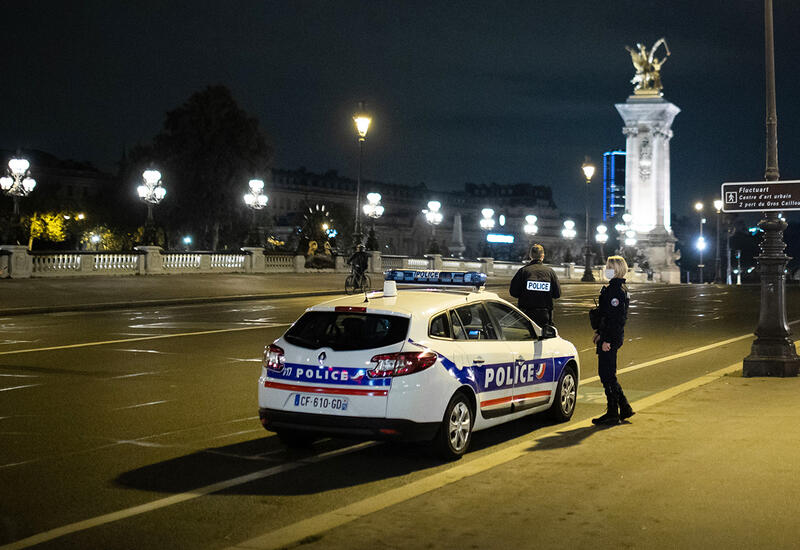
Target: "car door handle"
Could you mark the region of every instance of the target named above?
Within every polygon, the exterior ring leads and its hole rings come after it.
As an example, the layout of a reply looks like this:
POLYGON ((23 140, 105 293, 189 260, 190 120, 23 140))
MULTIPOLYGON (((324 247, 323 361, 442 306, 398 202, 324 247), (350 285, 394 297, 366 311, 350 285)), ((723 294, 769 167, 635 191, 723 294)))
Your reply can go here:
POLYGON ((478 357, 473 358, 473 364, 481 364, 485 363, 485 360, 481 357, 480 356, 478 357))

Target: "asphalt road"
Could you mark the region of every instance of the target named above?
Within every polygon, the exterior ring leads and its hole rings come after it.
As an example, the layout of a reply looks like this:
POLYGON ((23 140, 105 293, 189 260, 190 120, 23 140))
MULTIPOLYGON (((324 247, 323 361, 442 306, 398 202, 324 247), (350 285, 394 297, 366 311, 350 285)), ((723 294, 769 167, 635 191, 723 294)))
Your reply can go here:
MULTIPOLYGON (((18 316, 0 320, 0 546, 44 533, 42 548, 225 548, 298 520, 371 497, 453 467, 436 461, 423 447, 323 440, 310 451, 287 451, 257 420, 256 386, 263 346, 278 336, 308 306, 321 298, 290 299, 112 311, 18 316)), ((633 301, 619 364, 621 382, 632 401, 734 363, 748 354, 757 318, 759 288, 749 287, 632 285, 633 301)), ((583 381, 575 421, 599 414, 605 408, 586 314, 600 285, 566 285, 554 317, 561 334, 580 349, 583 381)), ((550 425, 536 416, 476 434, 462 463, 495 453, 550 425)), ((800 288, 787 288, 789 322, 800 321, 800 288)))

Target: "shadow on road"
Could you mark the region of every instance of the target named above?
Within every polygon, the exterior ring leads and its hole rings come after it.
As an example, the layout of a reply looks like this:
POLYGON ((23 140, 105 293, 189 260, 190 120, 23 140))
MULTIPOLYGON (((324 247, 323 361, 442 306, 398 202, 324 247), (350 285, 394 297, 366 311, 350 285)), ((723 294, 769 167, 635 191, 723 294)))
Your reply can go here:
POLYGON ((557 434, 539 439, 535 443, 529 450, 534 451, 552 450, 574 446, 579 444, 592 435, 604 430, 615 427, 613 426, 591 426, 558 432, 557 434))

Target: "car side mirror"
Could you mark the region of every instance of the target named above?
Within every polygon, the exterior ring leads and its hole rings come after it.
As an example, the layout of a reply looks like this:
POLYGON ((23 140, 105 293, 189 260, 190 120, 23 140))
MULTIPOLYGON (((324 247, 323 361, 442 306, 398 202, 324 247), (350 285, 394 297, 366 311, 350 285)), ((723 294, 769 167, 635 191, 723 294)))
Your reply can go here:
POLYGON ((538 340, 542 340, 557 337, 557 332, 555 327, 551 325, 545 325, 541 328, 541 332, 538 340))

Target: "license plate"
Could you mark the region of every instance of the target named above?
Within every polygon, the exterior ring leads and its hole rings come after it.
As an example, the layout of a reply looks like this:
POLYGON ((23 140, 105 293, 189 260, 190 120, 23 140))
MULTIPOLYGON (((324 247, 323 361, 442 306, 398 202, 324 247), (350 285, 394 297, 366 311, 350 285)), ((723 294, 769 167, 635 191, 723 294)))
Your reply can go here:
POLYGON ((294 395, 294 404, 295 408, 307 410, 320 410, 338 412, 346 411, 348 407, 348 399, 344 397, 334 396, 327 396, 312 394, 304 394, 300 393, 294 395))

